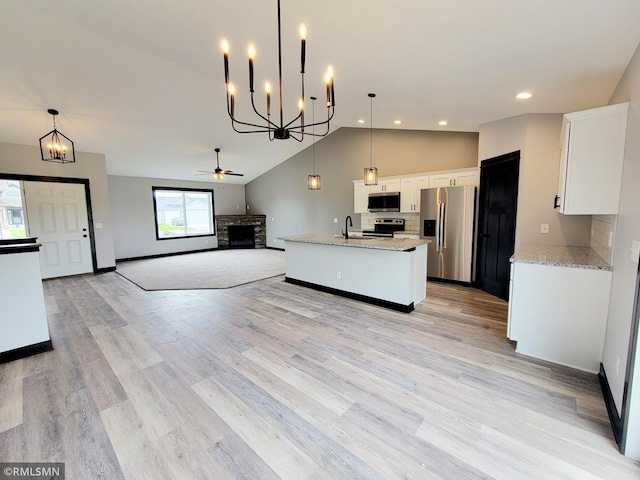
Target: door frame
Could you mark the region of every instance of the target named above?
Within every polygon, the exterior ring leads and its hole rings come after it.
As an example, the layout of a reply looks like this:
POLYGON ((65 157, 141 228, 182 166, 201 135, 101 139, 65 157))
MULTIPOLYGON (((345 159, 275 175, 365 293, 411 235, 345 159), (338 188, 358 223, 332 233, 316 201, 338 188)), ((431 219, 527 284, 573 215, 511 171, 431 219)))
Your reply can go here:
POLYGON ((74 184, 80 184, 84 185, 85 199, 87 210, 89 237, 93 271, 94 275, 98 271, 94 229, 90 190, 90 183, 89 179, 66 177, 57 177, 34 175, 0 173, 0 178, 5 178, 11 180, 38 182, 67 183, 74 184))
POLYGON ((514 248, 515 243, 517 224, 517 204, 519 189, 520 161, 521 159, 521 149, 480 161, 480 176, 478 184, 478 190, 476 208, 477 213, 474 246, 475 253, 474 258, 474 287, 479 288, 481 283, 478 279, 478 259, 481 239, 480 234, 482 215, 483 215, 481 201, 483 197, 482 184, 482 169, 499 165, 503 163, 515 161, 518 177, 515 187, 515 193, 516 201, 514 209, 514 248))

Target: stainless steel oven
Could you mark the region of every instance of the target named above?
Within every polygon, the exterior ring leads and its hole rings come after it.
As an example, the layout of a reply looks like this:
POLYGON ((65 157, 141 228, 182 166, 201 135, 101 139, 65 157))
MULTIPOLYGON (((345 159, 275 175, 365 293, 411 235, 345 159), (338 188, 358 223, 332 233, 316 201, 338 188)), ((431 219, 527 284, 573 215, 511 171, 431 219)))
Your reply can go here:
POLYGON ((394 233, 399 231, 403 231, 405 227, 405 220, 398 218, 376 218, 374 221, 374 230, 363 230, 362 232, 363 236, 387 237, 389 238, 393 237, 394 233))

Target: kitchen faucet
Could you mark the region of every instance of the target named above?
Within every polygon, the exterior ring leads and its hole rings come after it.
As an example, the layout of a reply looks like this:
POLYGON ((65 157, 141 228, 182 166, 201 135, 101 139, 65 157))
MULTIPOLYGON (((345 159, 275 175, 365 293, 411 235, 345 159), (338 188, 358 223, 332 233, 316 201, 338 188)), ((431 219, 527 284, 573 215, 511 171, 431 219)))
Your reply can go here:
POLYGON ((353 225, 351 217, 350 215, 345 218, 345 229, 342 233, 345 239, 347 239, 349 238, 348 231, 348 226, 354 227, 353 226, 353 225), (348 220, 348 224, 347 226, 347 222, 348 220))

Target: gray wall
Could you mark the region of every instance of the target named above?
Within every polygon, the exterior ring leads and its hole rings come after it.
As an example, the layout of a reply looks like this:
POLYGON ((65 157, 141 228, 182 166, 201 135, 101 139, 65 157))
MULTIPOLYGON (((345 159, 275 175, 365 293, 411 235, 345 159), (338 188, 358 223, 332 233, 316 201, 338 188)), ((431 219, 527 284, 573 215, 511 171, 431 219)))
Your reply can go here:
MULTIPOLYGON (((321 175, 322 187, 319 191, 307 190, 307 176, 313 172, 311 140, 306 149, 246 185, 248 214, 267 214, 267 246, 283 248, 285 243, 276 240, 277 236, 307 233, 339 233, 344 227, 346 215, 352 215, 355 227, 360 226, 360 216, 353 213, 353 180, 362 179, 364 167, 369 166, 370 152, 370 130, 365 128, 341 128, 316 142, 316 173, 321 175)), ((373 165, 377 167, 380 176, 388 176, 477 166, 478 133, 459 132, 412 131, 373 129, 373 165)))
POLYGON ((112 227, 107 180, 105 155, 100 154, 76 152, 76 163, 63 164, 41 161, 39 146, 20 145, 0 142, 0 174, 13 174, 72 178, 89 179, 94 224, 101 223, 103 228, 94 230, 95 235, 96 257, 98 268, 109 268, 115 265, 112 227))
MULTIPOLYGON (((630 330, 633 319, 633 307, 638 269, 638 264, 631 260, 630 248, 634 239, 640 241, 640 189, 638 184, 640 180, 640 48, 639 46, 611 99, 610 104, 630 102, 627 130, 620 204, 614 247, 612 288, 603 358, 603 364, 619 413, 621 410, 629 348, 630 330), (618 357, 620 364, 619 373, 616 375, 616 364, 618 357)), ((629 437, 627 439, 626 454, 640 461, 640 371, 640 355, 636 354, 635 374, 631 385, 629 405, 630 419, 629 437)))
POLYGON ((210 182, 195 182, 148 178, 117 176, 108 176, 108 184, 113 222, 113 237, 116 259, 120 259, 178 252, 217 248, 217 237, 180 238, 165 240, 156 240, 152 190, 153 186, 167 187, 213 189, 214 193, 214 207, 216 215, 238 215, 245 214, 245 205, 244 186, 210 182))
POLYGON ((560 148, 560 139, 562 114, 527 114, 481 125, 480 129, 478 167, 481 161, 514 151, 520 151, 520 164, 516 226, 516 249, 521 245, 528 243, 589 246, 591 221, 591 216, 565 216, 557 213, 553 206, 554 197, 557 193, 561 153, 560 148), (539 226, 544 223, 549 225, 549 234, 541 234, 539 226))

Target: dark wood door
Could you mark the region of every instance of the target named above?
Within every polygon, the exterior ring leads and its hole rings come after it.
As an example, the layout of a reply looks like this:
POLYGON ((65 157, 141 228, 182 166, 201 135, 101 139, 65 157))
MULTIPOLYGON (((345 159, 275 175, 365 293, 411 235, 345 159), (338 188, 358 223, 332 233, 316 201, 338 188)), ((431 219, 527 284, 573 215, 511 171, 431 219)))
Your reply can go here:
POLYGON ((514 252, 520 151, 487 160, 481 161, 478 216, 477 263, 476 286, 485 291, 508 301, 509 294, 510 258, 514 252))

